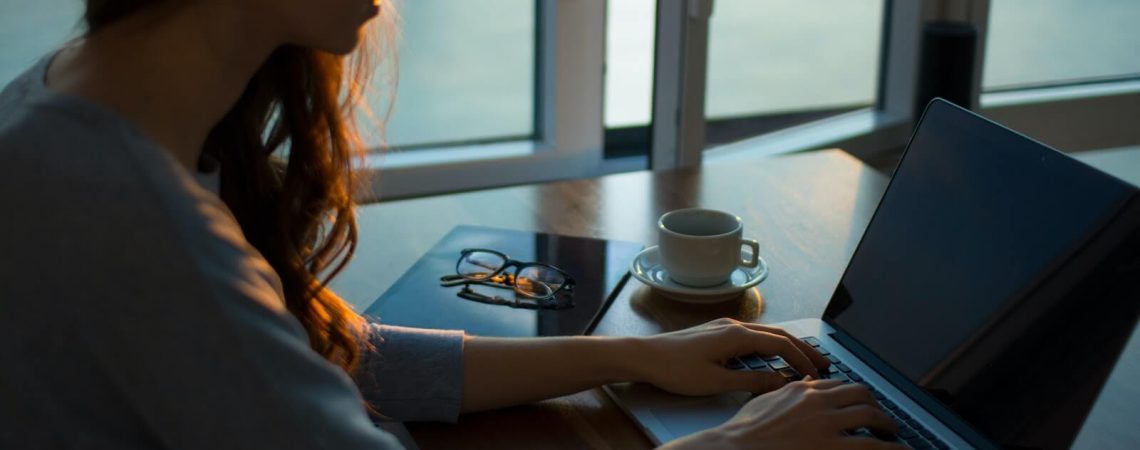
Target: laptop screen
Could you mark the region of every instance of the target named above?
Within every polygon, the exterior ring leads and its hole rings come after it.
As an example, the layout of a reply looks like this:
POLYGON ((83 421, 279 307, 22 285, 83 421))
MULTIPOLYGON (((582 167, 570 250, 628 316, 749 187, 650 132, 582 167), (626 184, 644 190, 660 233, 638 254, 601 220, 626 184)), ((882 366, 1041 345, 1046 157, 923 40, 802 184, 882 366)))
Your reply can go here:
POLYGON ((1022 136, 946 102, 936 101, 928 108, 824 315, 827 321, 925 392, 925 401, 939 401, 991 442, 1008 448, 1068 448, 1137 322, 1140 304, 1140 210, 1135 188, 1022 136))

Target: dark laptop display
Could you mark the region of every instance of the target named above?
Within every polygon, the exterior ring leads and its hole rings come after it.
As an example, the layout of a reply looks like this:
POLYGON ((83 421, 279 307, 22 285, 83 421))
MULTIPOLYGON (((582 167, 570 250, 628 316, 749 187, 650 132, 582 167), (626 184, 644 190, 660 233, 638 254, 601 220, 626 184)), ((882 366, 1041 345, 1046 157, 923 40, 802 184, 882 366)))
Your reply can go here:
POLYGON ((843 332, 835 337, 869 360, 879 360, 895 370, 886 377, 905 378, 923 390, 912 393, 966 437, 986 448, 985 439, 1007 448, 1066 448, 1071 444, 1140 316, 1140 202, 1136 188, 948 103, 936 100, 928 108, 923 121, 939 125, 918 128, 825 314, 825 320, 843 332), (939 401, 967 422, 955 419, 935 404, 939 401))

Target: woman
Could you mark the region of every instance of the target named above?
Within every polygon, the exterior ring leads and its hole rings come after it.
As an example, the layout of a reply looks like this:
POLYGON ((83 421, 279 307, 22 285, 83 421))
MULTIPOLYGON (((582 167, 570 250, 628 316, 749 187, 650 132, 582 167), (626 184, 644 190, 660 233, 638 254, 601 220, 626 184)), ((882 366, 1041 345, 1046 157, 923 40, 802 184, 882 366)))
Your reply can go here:
POLYGON ((360 0, 87 0, 88 34, 42 60, 0 93, 0 208, 10 215, 0 224, 5 282, 0 284, 0 398, 0 448, 396 448, 400 445, 370 422, 368 414, 400 420, 456 420, 459 413, 531 402, 618 381, 643 381, 680 394, 700 395, 732 390, 764 391, 727 424, 668 445, 672 448, 890 448, 895 445, 841 433, 864 426, 890 433, 894 427, 864 388, 816 378, 828 361, 778 328, 722 320, 684 331, 643 338, 500 339, 465 336, 460 332, 403 329, 367 323, 326 286, 351 255, 356 240, 352 196, 356 185, 351 169, 359 148, 351 112, 360 92, 342 58, 359 46, 365 23, 375 16, 394 18, 390 8, 360 0), (808 378, 787 385, 775 375, 728 371, 722 363, 731 356, 755 352, 781 355, 808 378))

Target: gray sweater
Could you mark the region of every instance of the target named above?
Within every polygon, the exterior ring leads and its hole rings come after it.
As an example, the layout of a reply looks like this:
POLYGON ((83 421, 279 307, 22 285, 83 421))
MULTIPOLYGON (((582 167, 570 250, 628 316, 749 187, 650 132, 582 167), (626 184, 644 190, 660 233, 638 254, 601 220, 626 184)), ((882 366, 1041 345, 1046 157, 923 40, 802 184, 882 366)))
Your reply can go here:
POLYGON ((0 448, 371 449, 399 448, 399 443, 368 420, 363 398, 382 414, 396 420, 456 420, 462 390, 462 333, 420 330, 372 325, 376 353, 366 354, 355 380, 311 350, 303 327, 284 309, 279 279, 270 266, 246 240, 234 217, 216 194, 217 173, 191 174, 119 115, 91 101, 47 90, 43 82, 50 55, 12 82, 0 95, 0 448))

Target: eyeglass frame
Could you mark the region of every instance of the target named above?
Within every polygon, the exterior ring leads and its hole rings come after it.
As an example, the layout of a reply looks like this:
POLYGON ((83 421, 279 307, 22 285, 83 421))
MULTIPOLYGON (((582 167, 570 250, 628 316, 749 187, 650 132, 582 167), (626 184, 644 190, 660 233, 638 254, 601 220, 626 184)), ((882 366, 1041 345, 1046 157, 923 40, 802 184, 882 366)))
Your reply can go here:
MULTIPOLYGON (((455 267, 456 274, 460 276, 465 282, 489 285, 509 286, 516 292, 530 299, 541 300, 553 299, 561 292, 573 293, 576 282, 572 276, 563 270, 550 264, 535 262, 526 262, 513 259, 504 253, 496 250, 480 248, 468 248, 461 251, 455 267), (530 266, 540 267, 553 270, 563 276, 565 280, 556 290, 545 296, 534 296, 520 290, 516 282, 518 273, 530 266), (472 252, 487 252, 501 257, 504 261, 502 265, 482 279, 472 279, 460 274, 460 266, 466 257, 472 252), (511 276, 509 284, 485 282, 503 273, 508 267, 515 267, 515 272, 511 276)), ((448 277, 443 277, 440 282, 449 282, 448 277)), ((455 279, 452 285, 459 284, 455 279)))
POLYGON ((561 310, 574 308, 575 304, 572 297, 565 300, 560 300, 556 297, 537 298, 525 297, 534 301, 532 302, 526 301, 517 297, 509 299, 496 295, 486 295, 471 289, 471 284, 479 284, 503 288, 512 288, 510 286, 493 283, 485 283, 471 281, 464 283, 462 288, 457 294, 460 298, 481 303, 506 306, 513 308, 539 310, 561 310))

